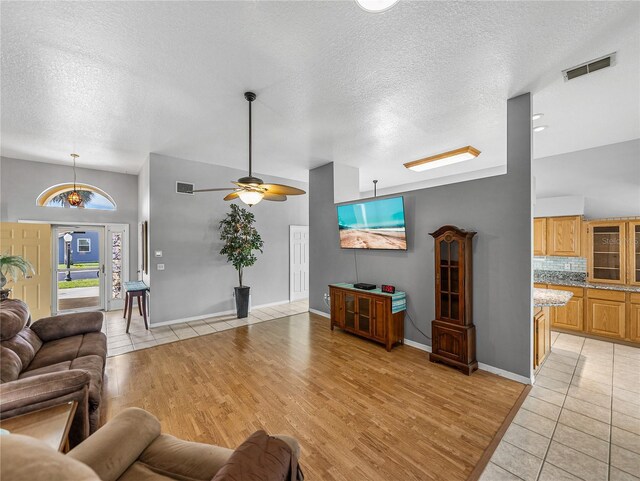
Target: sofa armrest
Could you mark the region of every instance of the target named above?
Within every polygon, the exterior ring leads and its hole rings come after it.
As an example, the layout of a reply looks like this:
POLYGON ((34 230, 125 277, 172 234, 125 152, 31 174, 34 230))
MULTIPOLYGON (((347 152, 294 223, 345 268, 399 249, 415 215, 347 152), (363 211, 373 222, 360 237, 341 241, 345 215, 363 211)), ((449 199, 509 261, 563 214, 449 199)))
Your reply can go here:
POLYGON ((153 415, 139 408, 128 408, 117 415, 80 444, 70 451, 67 455, 87 465, 95 471, 102 481, 115 481, 138 459, 141 454, 160 434, 160 422, 153 415))
POLYGON ((72 336, 93 332, 98 332, 102 329, 103 319, 103 312, 85 312, 54 316, 40 319, 34 322, 30 327, 43 342, 47 342, 72 336))
POLYGON ((172 479, 186 479, 204 481, 210 481, 228 460, 235 450, 213 445, 182 440, 166 434, 161 434, 140 456, 139 461, 149 466, 156 472, 172 479))
MULTIPOLYGON (((68 370, 64 371, 43 374, 0 384, 0 415, 6 412, 13 411, 18 414, 30 411, 29 406, 34 406, 32 410, 41 409, 45 403, 67 396, 76 392, 86 396, 90 381, 90 375, 84 370, 68 370)), ((51 402, 51 406, 59 403, 51 402)))

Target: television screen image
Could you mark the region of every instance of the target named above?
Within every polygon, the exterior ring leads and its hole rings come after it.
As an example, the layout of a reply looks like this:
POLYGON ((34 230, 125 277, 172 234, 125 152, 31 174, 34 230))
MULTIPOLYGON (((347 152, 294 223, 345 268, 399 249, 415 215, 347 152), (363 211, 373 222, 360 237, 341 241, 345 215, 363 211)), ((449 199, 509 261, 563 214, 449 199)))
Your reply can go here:
POLYGON ((344 248, 365 249, 380 249, 407 250, 403 197, 396 197, 338 206, 337 212, 340 240, 340 246, 344 248))

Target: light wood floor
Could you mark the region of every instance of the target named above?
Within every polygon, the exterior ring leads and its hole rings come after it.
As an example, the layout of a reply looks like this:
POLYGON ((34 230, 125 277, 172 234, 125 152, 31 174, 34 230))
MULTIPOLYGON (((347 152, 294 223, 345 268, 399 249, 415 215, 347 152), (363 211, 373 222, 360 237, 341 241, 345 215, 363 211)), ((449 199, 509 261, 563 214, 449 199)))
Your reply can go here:
POLYGON ((103 417, 105 421, 127 407, 138 406, 152 412, 161 420, 163 431, 185 439, 235 447, 254 431, 263 427, 268 433, 284 433, 296 436, 302 447, 301 462, 308 480, 466 480, 523 390, 524 385, 481 371, 468 377, 446 367, 429 362, 426 352, 401 345, 388 354, 382 346, 355 337, 338 330, 330 332, 328 319, 305 313, 108 358, 103 417))

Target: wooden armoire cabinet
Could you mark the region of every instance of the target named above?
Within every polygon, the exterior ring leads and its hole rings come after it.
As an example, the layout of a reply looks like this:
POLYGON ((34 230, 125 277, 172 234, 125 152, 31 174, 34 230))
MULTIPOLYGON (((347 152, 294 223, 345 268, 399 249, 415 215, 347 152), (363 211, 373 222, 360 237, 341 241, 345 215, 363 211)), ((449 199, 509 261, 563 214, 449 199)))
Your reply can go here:
POLYGON ((436 318, 432 323, 432 350, 430 361, 444 363, 454 367, 469 375, 478 368, 476 353, 475 329, 472 318, 472 240, 476 233, 463 230, 453 226, 447 225, 430 234, 435 238, 435 296, 436 318))

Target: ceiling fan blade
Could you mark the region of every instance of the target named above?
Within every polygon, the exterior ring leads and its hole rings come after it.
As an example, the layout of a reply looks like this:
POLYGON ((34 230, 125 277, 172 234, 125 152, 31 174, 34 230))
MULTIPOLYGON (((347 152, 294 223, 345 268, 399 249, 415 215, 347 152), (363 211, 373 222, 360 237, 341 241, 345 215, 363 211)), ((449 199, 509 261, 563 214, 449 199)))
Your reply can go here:
POLYGON ((263 197, 264 200, 273 201, 286 201, 287 199, 287 195, 275 194, 267 192, 266 192, 263 197))
POLYGON ((280 184, 261 184, 259 187, 263 189, 266 189, 267 193, 275 194, 280 195, 301 195, 306 193, 304 190, 289 186, 280 184))
POLYGON ((198 189, 191 191, 194 193, 205 192, 224 191, 235 190, 235 188, 211 188, 207 189, 198 189))
POLYGON ((238 198, 239 194, 239 192, 233 192, 225 196, 223 200, 228 201, 238 198))

